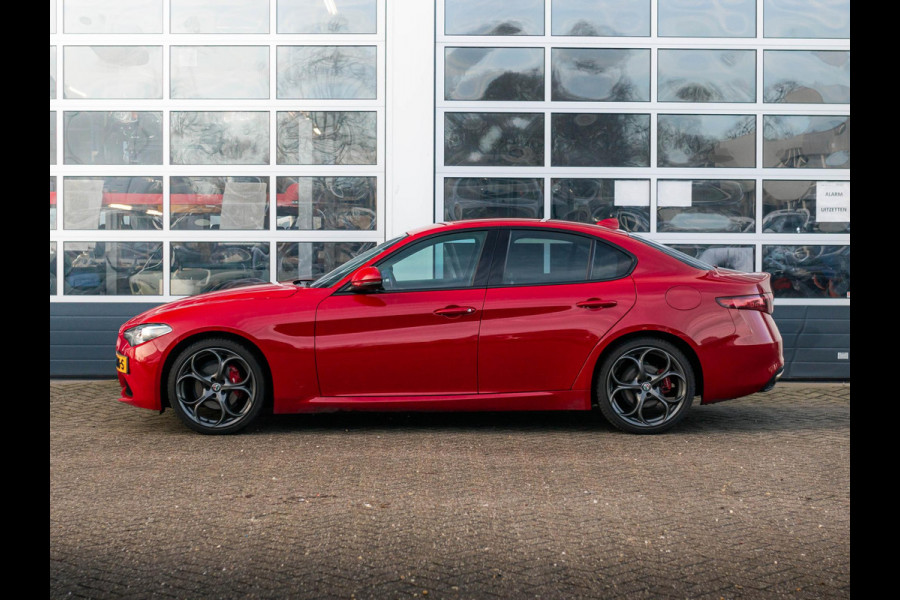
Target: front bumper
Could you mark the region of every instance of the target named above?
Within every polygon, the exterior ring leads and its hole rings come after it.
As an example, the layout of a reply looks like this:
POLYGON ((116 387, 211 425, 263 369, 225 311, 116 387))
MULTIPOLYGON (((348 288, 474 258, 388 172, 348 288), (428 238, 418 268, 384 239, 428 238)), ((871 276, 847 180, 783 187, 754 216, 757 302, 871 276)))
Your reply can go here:
POLYGON ((160 377, 163 360, 163 355, 154 339, 134 347, 130 346, 120 333, 116 346, 116 352, 127 357, 129 368, 128 374, 117 371, 121 392, 119 401, 139 407, 158 411, 162 409, 160 383, 160 377))

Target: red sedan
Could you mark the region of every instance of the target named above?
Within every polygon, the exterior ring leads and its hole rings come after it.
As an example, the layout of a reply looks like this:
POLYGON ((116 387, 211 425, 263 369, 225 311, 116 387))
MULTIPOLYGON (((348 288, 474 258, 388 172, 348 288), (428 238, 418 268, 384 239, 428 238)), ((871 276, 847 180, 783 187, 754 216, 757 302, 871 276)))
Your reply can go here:
POLYGON ((414 411, 591 410, 596 407, 616 428, 635 433, 657 433, 671 428, 686 416, 696 395, 706 404, 770 389, 783 371, 782 340, 772 317, 772 294, 768 274, 718 269, 666 247, 617 229, 614 219, 597 225, 524 219, 470 221, 432 225, 378 245, 313 282, 263 284, 203 294, 171 302, 134 317, 120 328, 116 351, 122 402, 157 411, 170 406, 188 427, 204 434, 234 433, 251 423, 266 403, 276 414, 347 410, 414 411))

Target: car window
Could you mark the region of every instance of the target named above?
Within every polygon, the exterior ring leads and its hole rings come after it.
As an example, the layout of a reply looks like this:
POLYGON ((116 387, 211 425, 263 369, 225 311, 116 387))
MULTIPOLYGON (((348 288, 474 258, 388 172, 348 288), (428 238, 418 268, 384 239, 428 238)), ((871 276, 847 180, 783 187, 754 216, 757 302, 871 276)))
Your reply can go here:
POLYGON ((587 281, 590 252, 592 240, 586 237, 566 233, 531 231, 511 231, 502 283, 508 285, 533 285, 587 281))
POLYGON ((618 279, 627 275, 632 268, 633 258, 623 251, 610 245, 597 241, 595 246, 590 280, 601 281, 618 279))
POLYGON ((473 231, 435 237, 412 245, 389 257, 379 265, 383 279, 383 286, 386 291, 459 288, 472 287, 478 265, 487 235, 487 231, 473 231))

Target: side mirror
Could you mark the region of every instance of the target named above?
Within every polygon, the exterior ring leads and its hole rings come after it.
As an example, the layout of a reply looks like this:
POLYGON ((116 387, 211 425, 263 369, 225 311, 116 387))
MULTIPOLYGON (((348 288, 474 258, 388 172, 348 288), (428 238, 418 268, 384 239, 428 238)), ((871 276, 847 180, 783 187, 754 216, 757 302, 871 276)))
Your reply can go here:
POLYGON ((380 270, 376 267, 364 267, 356 272, 353 276, 350 283, 350 290, 355 293, 365 293, 383 289, 383 282, 380 270))

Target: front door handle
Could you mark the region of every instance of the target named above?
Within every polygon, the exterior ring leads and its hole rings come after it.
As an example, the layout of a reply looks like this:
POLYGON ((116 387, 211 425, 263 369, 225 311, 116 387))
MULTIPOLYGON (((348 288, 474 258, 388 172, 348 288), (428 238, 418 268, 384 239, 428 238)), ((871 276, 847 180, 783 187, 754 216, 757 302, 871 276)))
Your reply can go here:
POLYGON ((434 314, 436 315, 448 317, 455 317, 474 313, 476 309, 471 307, 451 305, 446 307, 434 310, 434 314))
POLYGON ((581 308, 592 309, 610 308, 617 305, 617 301, 613 300, 604 300, 597 298, 590 298, 576 303, 576 306, 581 308))

